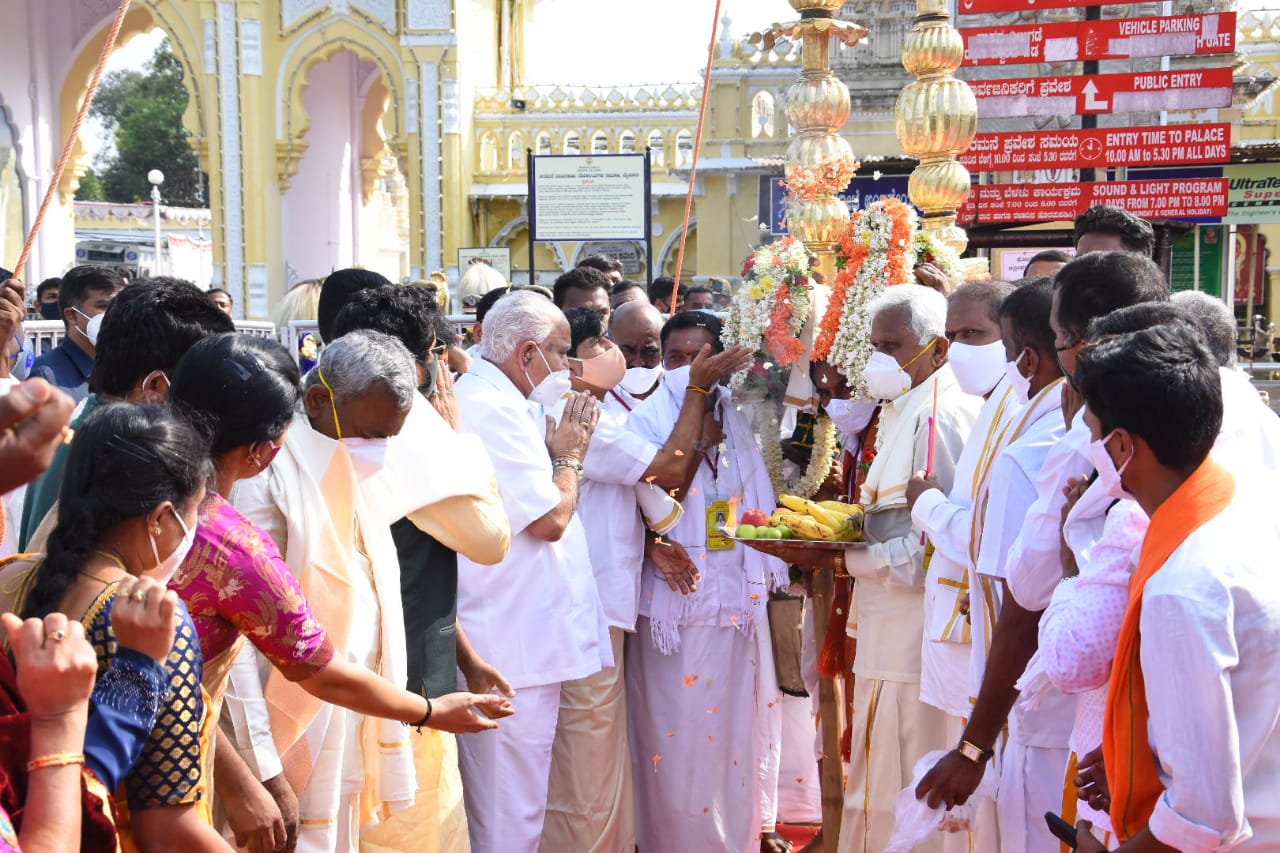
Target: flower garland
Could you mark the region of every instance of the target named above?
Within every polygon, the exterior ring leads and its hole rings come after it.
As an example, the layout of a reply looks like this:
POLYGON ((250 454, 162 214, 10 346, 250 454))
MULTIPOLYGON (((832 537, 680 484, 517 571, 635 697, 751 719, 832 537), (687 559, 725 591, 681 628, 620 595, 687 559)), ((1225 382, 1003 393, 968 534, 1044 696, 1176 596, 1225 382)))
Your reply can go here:
POLYGON ((836 366, 848 379, 856 396, 864 392, 861 372, 871 354, 869 305, 886 287, 909 282, 917 256, 915 235, 918 229, 918 219, 914 209, 896 198, 885 198, 854 215, 838 237, 838 264, 842 263, 838 272, 826 313, 821 321, 813 355, 814 360, 825 360, 836 366))
POLYGON ((738 408, 745 413, 753 433, 757 437, 768 473, 776 495, 788 494, 810 499, 827 480, 839 452, 838 433, 831 418, 825 416, 818 418, 814 428, 814 440, 809 463, 797 481, 793 483, 788 480, 785 473, 786 464, 780 437, 780 420, 777 408, 767 404, 757 403, 738 408))
POLYGON ((966 276, 963 264, 958 254, 952 247, 938 240, 933 233, 921 230, 916 233, 913 247, 917 257, 917 263, 927 263, 936 266, 947 278, 953 291, 965 282, 966 276))
POLYGON ((844 191, 856 173, 860 165, 853 157, 847 154, 833 154, 823 158, 815 165, 787 165, 785 180, 779 182, 793 199, 802 200, 812 200, 822 197, 834 195, 844 191))
MULTIPOLYGON (((756 352, 758 362, 773 361, 765 367, 783 367, 797 362, 805 353, 799 337, 811 309, 810 259, 802 242, 786 237, 758 248, 748 260, 743 271, 743 279, 734 296, 722 335, 722 341, 726 347, 744 345, 756 352)), ((748 369, 735 374, 730 381, 731 387, 739 388, 750 374, 748 369)))
POLYGON ((791 493, 807 499, 815 495, 830 475, 838 450, 837 431, 831 418, 825 415, 818 418, 814 431, 814 440, 809 465, 791 493))

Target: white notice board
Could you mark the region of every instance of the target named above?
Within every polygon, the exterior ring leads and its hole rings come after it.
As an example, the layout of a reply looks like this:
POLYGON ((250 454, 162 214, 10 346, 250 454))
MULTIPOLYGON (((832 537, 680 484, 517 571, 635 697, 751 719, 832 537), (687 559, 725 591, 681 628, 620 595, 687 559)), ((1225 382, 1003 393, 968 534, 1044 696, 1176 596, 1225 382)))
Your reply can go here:
POLYGON ((642 240, 646 238, 647 210, 646 153, 631 154, 538 156, 531 158, 533 166, 530 175, 530 197, 533 219, 533 240, 538 241, 642 240))

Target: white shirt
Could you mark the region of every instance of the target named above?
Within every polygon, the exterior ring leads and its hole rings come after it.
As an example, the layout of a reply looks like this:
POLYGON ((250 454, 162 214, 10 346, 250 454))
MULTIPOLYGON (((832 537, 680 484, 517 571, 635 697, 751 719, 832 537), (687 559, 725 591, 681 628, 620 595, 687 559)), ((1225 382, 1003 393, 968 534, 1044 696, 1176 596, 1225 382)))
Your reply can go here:
MULTIPOLYGON (((989 648, 987 638, 994 632, 999 610, 998 596, 992 597, 1000 581, 1007 578, 1011 545, 1019 536, 1027 508, 1036 500, 1036 479, 1052 449, 1060 444, 1066 431, 1061 412, 1061 392, 1058 384, 1042 390, 1017 417, 1008 437, 1009 442, 992 465, 985 498, 986 506, 977 564, 979 585, 971 595, 971 614, 975 614, 974 631, 980 641, 974 643, 971 661, 971 682, 975 698, 983 677, 989 648)), ((1014 708, 1010 730, 1020 743, 1031 747, 1062 748, 1067 744, 1074 715, 1075 700, 1054 691, 1052 696, 1043 697, 1039 708, 1030 712, 1021 700, 1014 708)))
POLYGON ((1280 850, 1280 692, 1280 584, 1276 580, 1275 559, 1280 550, 1280 527, 1275 523, 1269 494, 1244 494, 1239 480, 1232 504, 1189 536, 1147 583, 1142 597, 1140 657, 1148 705, 1150 740, 1164 788, 1148 826, 1159 841, 1183 851, 1280 850))
POLYGON ((1214 458, 1236 476, 1252 478, 1260 473, 1272 476, 1280 474, 1280 417, 1263 403, 1257 389, 1245 374, 1232 368, 1220 368, 1224 408, 1222 429, 1213 451, 1214 458))
POLYGON ((639 482, 661 448, 625 428, 630 409, 612 394, 606 394, 600 405, 601 415, 585 459, 578 512, 585 529, 591 561, 606 621, 609 626, 632 632, 635 628, 644 555, 644 524, 636 501, 634 485, 639 482))
POLYGON ((478 435, 494 464, 501 496, 510 522, 512 540, 506 559, 487 567, 458 554, 458 615, 479 655, 504 674, 515 688, 544 685, 585 677, 612 663, 611 651, 583 527, 575 512, 561 540, 552 543, 535 537, 527 527, 559 505, 561 493, 553 481, 552 463, 545 447, 545 423, 540 405, 530 402, 495 365, 481 358, 458 380, 456 391, 462 431, 478 435))
POLYGON ((914 525, 925 533, 935 549, 925 579, 925 627, 922 648, 920 699, 954 716, 967 716, 970 710, 970 623, 959 610, 961 594, 968 589, 968 575, 972 563, 970 554, 972 509, 977 483, 991 463, 998 433, 1019 408, 1007 378, 1003 376, 979 411, 974 427, 956 463, 955 478, 949 494, 935 489, 922 494, 911 509, 914 525))

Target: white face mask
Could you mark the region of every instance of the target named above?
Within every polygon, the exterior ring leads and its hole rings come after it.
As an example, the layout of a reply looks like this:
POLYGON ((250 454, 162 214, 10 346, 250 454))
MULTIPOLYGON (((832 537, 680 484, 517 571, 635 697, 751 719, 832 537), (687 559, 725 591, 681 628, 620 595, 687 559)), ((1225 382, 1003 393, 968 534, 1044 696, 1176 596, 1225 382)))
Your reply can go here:
POLYGON ((1125 490, 1122 481, 1122 475, 1132 460, 1132 456, 1117 468, 1105 446, 1116 433, 1114 430, 1102 439, 1091 443, 1089 451, 1091 461, 1098 473, 1098 478, 1107 495, 1118 500, 1136 500, 1132 494, 1125 490))
POLYGON ((340 440, 347 450, 358 481, 366 480, 374 476, 385 467, 387 453, 389 445, 389 438, 344 438, 340 440))
POLYGON ((867 385, 869 395, 875 399, 893 401, 911 389, 912 385, 910 377, 894 357, 875 350, 871 355, 862 372, 863 378, 867 385))
POLYGON ((866 428, 874 414, 877 404, 871 401, 858 401, 842 399, 831 399, 824 408, 828 415, 832 420, 838 431, 847 436, 855 436, 860 433, 866 428))
POLYGON ((948 359, 960 387, 965 393, 976 396, 985 396, 992 391, 1005 371, 1006 360, 1003 342, 998 341, 985 345, 972 345, 954 342, 948 350, 948 359))
POLYGON ((156 560, 155 568, 142 573, 167 585, 187 556, 194 544, 196 532, 194 528, 188 529, 181 516, 171 508, 174 515, 184 532, 184 537, 172 553, 162 560, 159 555, 154 532, 149 532, 150 543, 156 560))
POLYGON ((559 371, 552 371, 544 353, 535 344, 535 349, 544 362, 548 372, 547 376, 537 384, 533 383, 526 369, 524 373, 532 388, 528 399, 541 405, 546 410, 551 410, 572 392, 571 375, 567 368, 559 371))
POLYGON ((666 371, 663 378, 665 383, 677 400, 682 403, 686 394, 686 390, 690 383, 691 365, 684 366, 666 371))
POLYGON ((635 396, 649 393, 663 376, 663 368, 660 364, 652 368, 640 366, 627 369, 618 387, 626 393, 635 396))
POLYGON ((1019 365, 1027 351, 1025 349, 1014 361, 1006 363, 1005 370, 1014 391, 1015 397, 1020 404, 1025 405, 1030 401, 1030 379, 1022 375, 1019 365))
POLYGON ((105 312, 95 315, 91 317, 78 309, 73 309, 79 314, 87 320, 86 328, 83 333, 90 344, 96 347, 99 334, 105 312))

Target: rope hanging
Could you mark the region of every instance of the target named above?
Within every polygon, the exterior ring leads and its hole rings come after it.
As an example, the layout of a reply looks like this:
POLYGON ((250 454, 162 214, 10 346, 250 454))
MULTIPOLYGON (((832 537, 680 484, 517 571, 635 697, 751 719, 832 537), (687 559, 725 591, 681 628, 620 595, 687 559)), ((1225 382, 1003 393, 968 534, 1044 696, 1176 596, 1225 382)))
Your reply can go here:
POLYGON ((98 87, 130 6, 131 0, 121 0, 119 7, 76 118, 72 126, 48 187, 19 259, 13 271, 13 278, 20 279, 32 251, 37 236, 53 199, 61 184, 65 170, 98 87))
POLYGON ((704 126, 708 106, 712 67, 715 55, 718 27, 720 20, 722 0, 716 0, 701 101, 693 148, 692 161, 680 238, 675 279, 669 307, 669 317, 674 314, 680 288, 691 211, 704 126))

